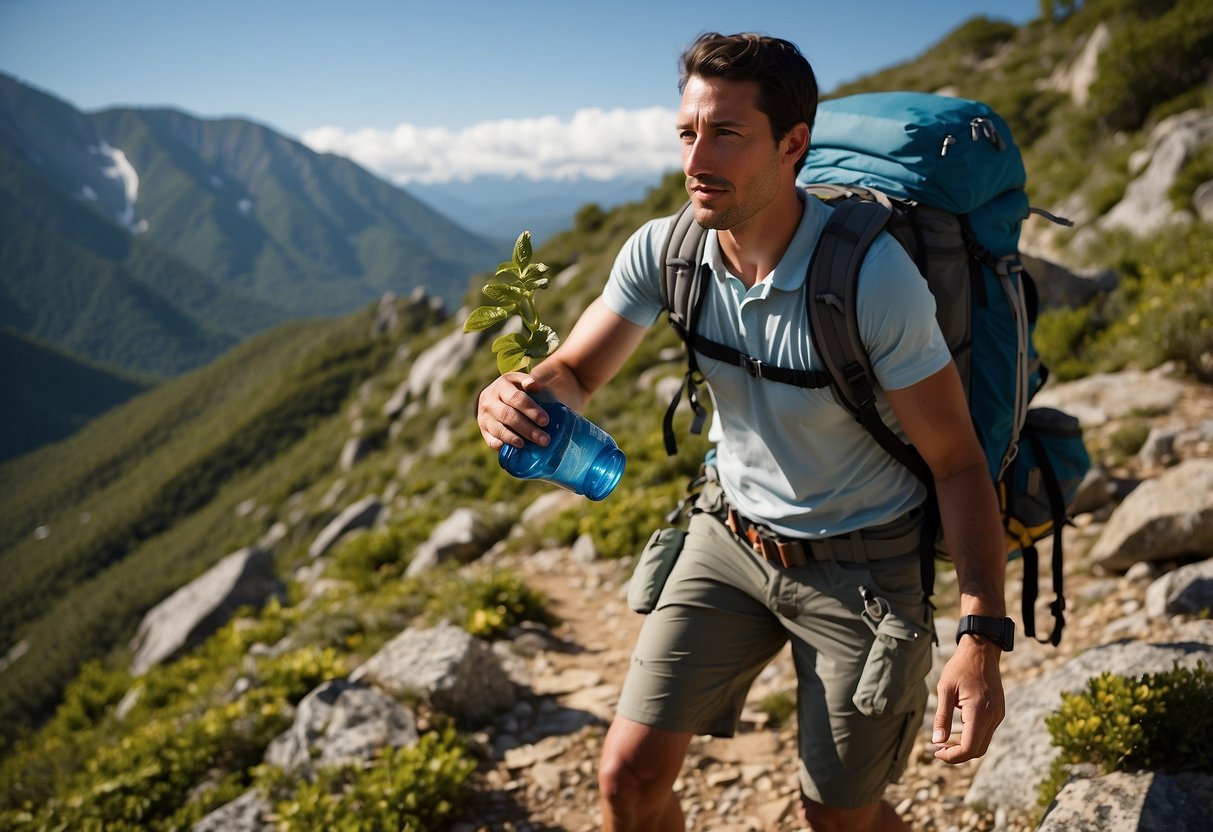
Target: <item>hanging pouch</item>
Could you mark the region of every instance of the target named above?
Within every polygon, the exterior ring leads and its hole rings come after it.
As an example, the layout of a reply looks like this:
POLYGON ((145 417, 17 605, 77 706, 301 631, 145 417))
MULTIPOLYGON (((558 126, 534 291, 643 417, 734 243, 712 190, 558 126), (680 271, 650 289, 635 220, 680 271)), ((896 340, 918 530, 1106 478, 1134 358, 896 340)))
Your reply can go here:
POLYGON ((628 605, 634 611, 646 615, 655 608, 666 581, 683 546, 687 533, 684 529, 669 527, 656 530, 642 551, 628 586, 628 605))
POLYGON ((863 620, 875 633, 875 639, 870 649, 852 701, 860 712, 868 716, 907 713, 920 707, 926 697, 925 678, 930 668, 932 638, 928 628, 893 613, 886 599, 874 596, 867 588, 860 587, 864 598, 863 620))

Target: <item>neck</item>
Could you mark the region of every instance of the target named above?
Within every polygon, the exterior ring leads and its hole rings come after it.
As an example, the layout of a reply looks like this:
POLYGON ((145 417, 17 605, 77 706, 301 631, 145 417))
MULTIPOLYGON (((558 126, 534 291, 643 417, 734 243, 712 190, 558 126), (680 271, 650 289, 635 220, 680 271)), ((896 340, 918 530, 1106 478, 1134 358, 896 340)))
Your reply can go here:
POLYGON ((782 258, 796 232, 803 214, 804 206, 795 188, 783 190, 773 202, 758 213, 730 229, 718 231, 718 240, 727 267, 748 288, 771 273, 782 258))

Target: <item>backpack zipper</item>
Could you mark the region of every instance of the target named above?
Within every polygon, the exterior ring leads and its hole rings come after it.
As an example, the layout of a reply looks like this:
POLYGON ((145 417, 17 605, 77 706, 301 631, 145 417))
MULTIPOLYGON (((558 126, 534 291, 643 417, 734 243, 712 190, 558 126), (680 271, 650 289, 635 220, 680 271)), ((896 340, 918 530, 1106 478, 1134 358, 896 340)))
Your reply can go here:
POLYGON ((970 125, 971 136, 973 141, 978 141, 980 137, 979 133, 994 144, 999 151, 1005 149, 1005 143, 994 124, 989 120, 983 117, 977 117, 971 120, 970 125))
POLYGON ((956 140, 954 136, 950 134, 944 136, 940 152, 940 157, 946 157, 949 147, 955 144, 956 140))

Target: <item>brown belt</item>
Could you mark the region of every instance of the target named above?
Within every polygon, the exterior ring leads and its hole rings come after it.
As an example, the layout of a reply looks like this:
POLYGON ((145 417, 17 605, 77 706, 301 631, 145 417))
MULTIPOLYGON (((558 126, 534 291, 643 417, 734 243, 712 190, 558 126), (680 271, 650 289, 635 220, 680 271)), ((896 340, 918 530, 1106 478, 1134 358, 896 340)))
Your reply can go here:
POLYGON ((811 561, 831 561, 861 563, 904 555, 916 551, 921 538, 921 510, 916 509, 890 522, 847 534, 818 539, 796 538, 779 535, 765 525, 751 520, 729 505, 725 522, 729 529, 741 540, 748 543, 756 553, 773 564, 788 568, 805 566, 811 561))

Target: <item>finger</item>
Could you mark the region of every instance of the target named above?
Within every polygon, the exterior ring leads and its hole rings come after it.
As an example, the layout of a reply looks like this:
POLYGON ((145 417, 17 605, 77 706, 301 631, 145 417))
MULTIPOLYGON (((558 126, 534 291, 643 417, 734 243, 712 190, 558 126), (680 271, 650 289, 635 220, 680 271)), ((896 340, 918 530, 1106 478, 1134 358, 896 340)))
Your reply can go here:
POLYGON ((954 691, 950 689, 944 690, 937 690, 938 703, 933 725, 932 742, 941 745, 946 744, 952 732, 953 722, 953 713, 956 706, 956 696, 954 691))

